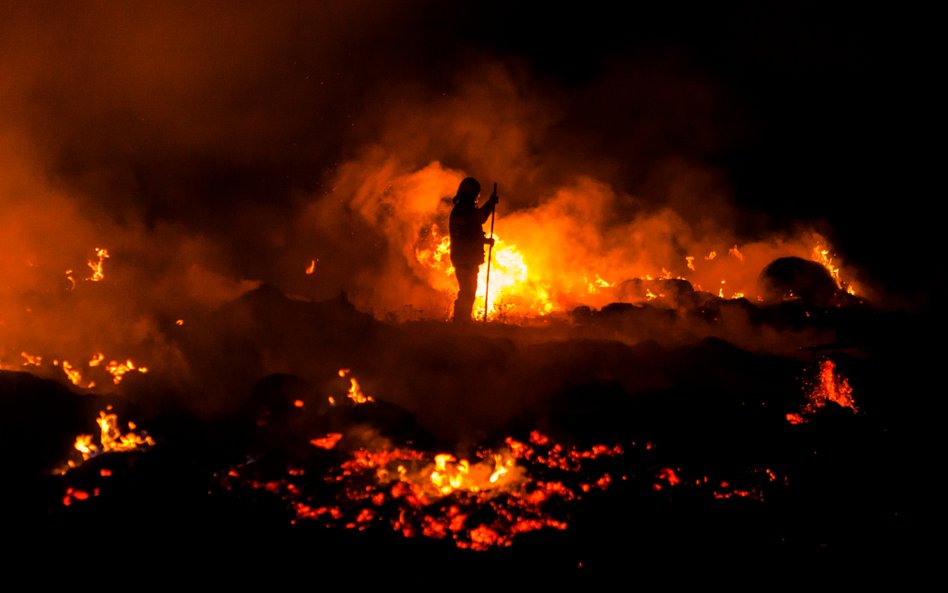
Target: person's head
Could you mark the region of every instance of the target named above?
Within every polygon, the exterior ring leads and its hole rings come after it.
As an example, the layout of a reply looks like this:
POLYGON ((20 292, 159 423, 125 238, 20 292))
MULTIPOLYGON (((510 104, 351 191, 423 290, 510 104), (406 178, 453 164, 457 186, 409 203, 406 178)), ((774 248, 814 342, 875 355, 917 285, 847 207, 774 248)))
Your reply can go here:
POLYGON ((479 183, 474 177, 465 177, 460 183, 456 195, 453 200, 456 203, 466 200, 474 201, 478 197, 481 188, 479 183))

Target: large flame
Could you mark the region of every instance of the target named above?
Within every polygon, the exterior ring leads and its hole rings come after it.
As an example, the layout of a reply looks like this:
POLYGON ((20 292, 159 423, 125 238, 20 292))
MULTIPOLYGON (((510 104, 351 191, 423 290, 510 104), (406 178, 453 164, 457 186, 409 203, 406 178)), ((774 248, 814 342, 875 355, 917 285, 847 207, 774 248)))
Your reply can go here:
MULTIPOLYGON (((488 319, 495 320, 541 318, 582 304, 600 306, 613 302, 634 302, 663 301, 674 296, 666 293, 666 281, 681 280, 690 282, 695 290, 704 291, 721 299, 764 298, 757 292, 756 280, 761 269, 774 254, 793 255, 810 258, 826 267, 842 291, 855 294, 854 285, 841 279, 841 274, 823 237, 806 238, 786 246, 786 251, 775 251, 771 246, 749 245, 742 249, 737 243, 721 249, 728 255, 720 258, 716 249, 699 258, 688 254, 656 270, 637 273, 620 261, 599 260, 599 267, 587 266, 573 270, 558 265, 551 252, 556 247, 544 246, 542 251, 527 248, 495 233, 493 249, 487 249, 491 265, 482 265, 479 271, 474 316, 479 319, 486 313, 488 319), (811 240, 816 242, 812 249, 805 246, 811 240)), ((450 262, 450 237, 442 232, 438 224, 432 224, 421 234, 424 238, 414 246, 415 262, 433 274, 428 277, 433 287, 452 297, 457 289, 453 267, 450 262)))

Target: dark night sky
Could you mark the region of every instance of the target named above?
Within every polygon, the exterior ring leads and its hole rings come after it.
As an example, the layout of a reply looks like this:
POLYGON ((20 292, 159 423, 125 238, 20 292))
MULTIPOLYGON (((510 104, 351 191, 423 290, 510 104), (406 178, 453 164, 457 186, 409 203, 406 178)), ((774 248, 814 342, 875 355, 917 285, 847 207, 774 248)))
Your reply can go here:
MULTIPOLYGON (((737 232, 749 235, 785 228, 799 220, 812 222, 827 234, 840 254, 895 291, 917 296, 943 290, 932 254, 940 222, 921 209, 930 203, 932 160, 922 142, 931 126, 928 17, 908 11, 822 3, 585 3, 553 7, 547 3, 481 2, 469 5, 417 0, 400 2, 256 3, 7 3, 0 10, 1 92, 0 135, 9 178, 23 172, 77 198, 80 210, 106 213, 119 224, 170 224, 218 237, 241 233, 246 219, 275 228, 300 195, 325 192, 339 166, 385 136, 401 109, 420 109, 494 81, 480 77, 485 64, 503 66, 525 117, 511 111, 508 121, 544 128, 525 143, 535 179, 508 183, 518 190, 555 185, 556 163, 572 162, 573 172, 592 175, 633 196, 654 193, 656 172, 678 161, 712 172, 738 208, 737 232)), ((482 165, 467 148, 449 147, 440 153, 430 139, 407 160, 439 160, 468 171, 482 165)), ((437 127, 420 126, 418 135, 440 133, 437 127)))

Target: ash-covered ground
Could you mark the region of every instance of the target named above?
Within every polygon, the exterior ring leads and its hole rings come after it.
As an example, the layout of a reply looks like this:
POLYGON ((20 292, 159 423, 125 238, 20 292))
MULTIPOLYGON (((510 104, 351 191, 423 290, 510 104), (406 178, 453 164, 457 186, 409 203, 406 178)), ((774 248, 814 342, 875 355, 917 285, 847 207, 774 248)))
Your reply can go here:
POLYGON ((295 299, 265 285, 202 318, 189 319, 174 338, 190 369, 186 378, 129 372, 117 390, 71 389, 67 382, 12 370, 0 373, 7 532, 28 534, 49 561, 106 550, 121 561, 115 569, 151 570, 174 563, 206 574, 329 575, 397 583, 436 583, 448 578, 567 583, 596 583, 624 579, 674 583, 753 574, 895 576, 914 579, 928 567, 925 532, 934 526, 926 503, 938 468, 929 465, 934 440, 930 426, 937 352, 926 339, 932 319, 916 313, 880 310, 860 301, 822 307, 800 301, 764 305, 699 295, 687 305, 618 303, 522 323, 383 322, 354 308, 344 297, 319 302, 295 299), (423 502, 398 494, 399 477, 382 478, 383 466, 346 466, 359 451, 397 451, 417 470, 439 452, 474 461, 484 451, 510 450, 512 441, 533 449, 515 460, 516 480, 497 493, 456 490, 423 502), (135 448, 78 458, 74 445, 78 434, 100 435, 94 420, 102 409, 117 415, 121 431, 150 437, 135 448), (847 406, 818 396, 826 361, 832 361, 831 387, 850 394, 847 406), (486 525, 498 539, 482 539, 486 525), (354 386, 364 401, 349 398, 354 386))

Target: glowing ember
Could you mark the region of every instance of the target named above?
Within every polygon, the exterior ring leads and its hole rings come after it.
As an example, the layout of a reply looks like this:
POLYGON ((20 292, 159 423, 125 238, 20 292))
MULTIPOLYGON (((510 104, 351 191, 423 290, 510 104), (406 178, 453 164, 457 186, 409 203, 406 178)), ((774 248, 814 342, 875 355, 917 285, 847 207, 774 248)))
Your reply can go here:
MULTIPOLYGON (((89 493, 85 490, 69 487, 66 491, 62 500, 62 504, 65 506, 71 506, 74 501, 84 501, 89 499, 90 497, 89 493)), ((97 487, 93 492, 92 496, 99 496, 99 490, 97 487)))
POLYGON ((307 267, 305 271, 306 276, 307 275, 312 275, 314 274, 316 269, 317 259, 312 259, 310 263, 307 267))
POLYGON ((309 441, 313 446, 328 450, 334 448, 343 435, 340 433, 328 433, 325 437, 315 438, 309 441))

